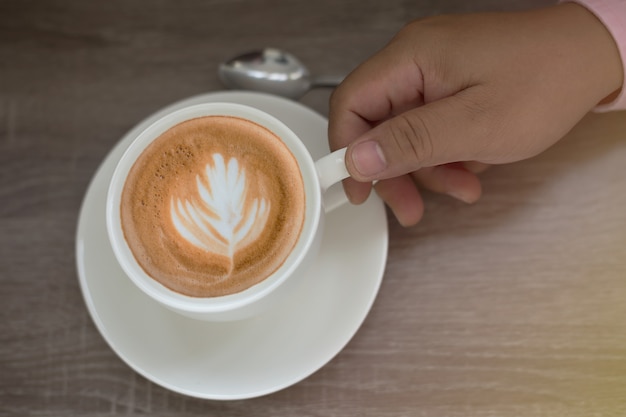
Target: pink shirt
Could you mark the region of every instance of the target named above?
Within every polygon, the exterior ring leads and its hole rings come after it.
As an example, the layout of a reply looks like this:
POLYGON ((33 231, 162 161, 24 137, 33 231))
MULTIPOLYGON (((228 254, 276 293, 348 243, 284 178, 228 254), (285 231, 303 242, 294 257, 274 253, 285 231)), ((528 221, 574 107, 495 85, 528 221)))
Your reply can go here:
MULTIPOLYGON (((626 80, 626 0, 564 0, 575 2, 583 6, 593 13, 606 27, 613 37, 618 47, 623 65, 625 78, 626 80)), ((601 111, 622 110, 626 109, 626 84, 616 99, 610 103, 596 107, 595 111, 601 111)))

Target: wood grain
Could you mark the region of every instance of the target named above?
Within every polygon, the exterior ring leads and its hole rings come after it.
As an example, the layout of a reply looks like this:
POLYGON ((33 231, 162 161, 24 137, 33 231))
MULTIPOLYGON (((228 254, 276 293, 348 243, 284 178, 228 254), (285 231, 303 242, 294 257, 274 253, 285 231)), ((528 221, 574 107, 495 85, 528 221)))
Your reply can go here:
MULTIPOLYGON (((534 159, 489 170, 484 175, 484 198, 472 207, 441 196, 426 195, 426 218, 415 228, 403 229, 390 217, 390 251, 383 287, 370 315, 351 343, 330 363, 305 381, 273 395, 247 401, 215 402, 184 397, 161 388, 132 372, 110 349, 94 327, 80 295, 74 257, 76 222, 84 192, 98 165, 124 132, 150 113, 178 99, 221 88, 216 75, 217 63, 241 51, 270 44, 293 51, 317 74, 344 74, 385 44, 408 20, 437 13, 516 9, 541 6, 550 1, 359 1, 199 0, 187 1, 0 1, 0 416, 114 415, 221 416, 365 416, 492 417, 527 416, 578 417, 626 415, 626 174, 626 113, 587 116, 561 143, 534 159)), ((302 101, 324 115, 327 111, 328 91, 310 92, 302 101)))

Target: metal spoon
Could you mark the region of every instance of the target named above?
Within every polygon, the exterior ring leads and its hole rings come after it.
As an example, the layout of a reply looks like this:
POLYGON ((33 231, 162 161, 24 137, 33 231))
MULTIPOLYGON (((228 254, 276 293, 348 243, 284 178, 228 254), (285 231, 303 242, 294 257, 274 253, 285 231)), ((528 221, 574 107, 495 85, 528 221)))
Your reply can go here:
POLYGON ((301 97, 312 88, 327 87, 335 87, 342 81, 344 77, 312 77, 306 67, 293 55, 275 48, 267 48, 257 51, 252 51, 235 57, 220 65, 218 71, 220 79, 225 86, 232 89, 241 89, 265 92, 293 99, 297 99, 301 97))

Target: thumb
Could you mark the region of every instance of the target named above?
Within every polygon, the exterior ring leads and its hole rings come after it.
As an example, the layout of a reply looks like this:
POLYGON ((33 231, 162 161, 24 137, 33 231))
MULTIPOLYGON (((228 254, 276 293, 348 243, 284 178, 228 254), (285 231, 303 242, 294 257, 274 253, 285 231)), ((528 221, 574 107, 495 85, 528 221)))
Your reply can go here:
POLYGON ((460 161, 480 159, 474 150, 484 148, 475 146, 478 140, 485 139, 486 130, 479 127, 485 124, 480 122, 482 113, 461 96, 457 94, 410 110, 387 120, 367 132, 353 142, 347 149, 346 163, 351 176, 358 181, 368 181, 396 177, 425 167, 460 161))

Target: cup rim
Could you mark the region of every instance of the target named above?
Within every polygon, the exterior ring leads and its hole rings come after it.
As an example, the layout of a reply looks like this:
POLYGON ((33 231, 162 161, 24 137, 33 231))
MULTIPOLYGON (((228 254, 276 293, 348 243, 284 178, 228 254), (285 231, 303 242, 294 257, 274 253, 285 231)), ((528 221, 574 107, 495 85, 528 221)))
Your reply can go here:
POLYGON ((313 159, 308 150, 295 133, 284 123, 275 117, 257 108, 242 104, 226 102, 212 102, 192 105, 176 110, 161 117, 137 134, 123 153, 116 165, 107 191, 106 206, 106 218, 107 234, 116 259, 130 280, 143 292, 162 304, 176 310, 192 313, 222 313, 239 309, 255 303, 261 300, 285 283, 302 262, 313 243, 319 227, 322 204, 320 184, 313 159), (304 223, 299 237, 292 251, 280 267, 264 280, 238 293, 215 297, 194 297, 179 293, 161 284, 147 274, 138 264, 124 237, 119 213, 122 193, 128 173, 138 157, 152 141, 159 137, 163 132, 184 121, 198 117, 218 115, 240 117, 259 124, 270 130, 279 137, 295 157, 302 175, 306 198, 304 223))

